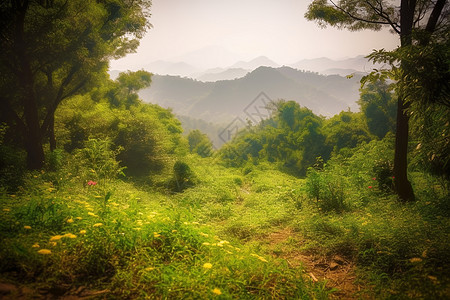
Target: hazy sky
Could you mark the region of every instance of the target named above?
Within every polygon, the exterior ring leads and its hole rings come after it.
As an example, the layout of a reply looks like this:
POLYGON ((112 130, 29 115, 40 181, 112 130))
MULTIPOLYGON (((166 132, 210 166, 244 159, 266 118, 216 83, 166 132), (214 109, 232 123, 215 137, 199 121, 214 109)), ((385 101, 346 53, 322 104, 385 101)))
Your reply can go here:
POLYGON ((159 60, 176 62, 184 60, 199 67, 227 67, 235 60, 248 60, 263 55, 280 64, 289 64, 307 58, 329 57, 335 59, 369 54, 373 49, 393 49, 398 44, 398 37, 387 30, 376 32, 369 31, 353 32, 331 28, 322 29, 314 22, 307 21, 304 17, 307 6, 312 0, 153 0, 150 22, 153 26, 142 40, 137 52, 119 60, 111 62, 111 69, 139 69, 148 63, 159 60))

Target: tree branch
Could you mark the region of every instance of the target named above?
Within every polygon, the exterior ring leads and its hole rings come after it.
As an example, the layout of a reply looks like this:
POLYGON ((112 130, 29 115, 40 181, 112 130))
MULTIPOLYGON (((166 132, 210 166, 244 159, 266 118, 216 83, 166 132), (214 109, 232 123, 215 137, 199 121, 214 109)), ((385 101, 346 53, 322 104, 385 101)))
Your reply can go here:
POLYGON ((357 21, 363 22, 371 24, 386 25, 390 25, 393 29, 395 32, 400 33, 399 29, 398 31, 399 25, 395 23, 390 20, 387 20, 378 14, 377 15, 381 17, 387 21, 383 21, 369 20, 355 15, 341 7, 331 0, 329 1, 339 10, 344 13, 351 18, 357 21))

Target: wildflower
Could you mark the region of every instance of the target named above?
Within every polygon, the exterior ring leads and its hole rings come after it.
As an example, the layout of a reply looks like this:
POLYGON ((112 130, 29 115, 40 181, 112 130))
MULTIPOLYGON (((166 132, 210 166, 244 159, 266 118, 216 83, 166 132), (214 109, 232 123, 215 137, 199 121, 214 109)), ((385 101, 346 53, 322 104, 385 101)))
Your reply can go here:
POLYGON ((10 209, 8 208, 4 208, 3 211, 8 212, 10 212, 10 209))
POLYGON ((49 244, 54 247, 58 244, 55 242, 50 242, 49 244))
POLYGON ((215 287, 212 291, 212 293, 216 294, 217 295, 221 295, 222 293, 220 289, 216 288, 215 287))
POLYGON ((79 234, 80 233, 81 234, 85 234, 88 232, 85 230, 80 230, 79 234))
POLYGON ((372 180, 376 180, 376 177, 373 177, 372 180))
POLYGON ((82 217, 77 217, 74 219, 81 220, 82 220, 82 217))
POLYGON ((77 236, 71 233, 68 233, 63 236, 64 237, 65 237, 73 239, 77 237, 77 236))
POLYGON ((143 270, 147 271, 151 271, 155 269, 154 267, 148 267, 143 270))
POLYGON ((73 218, 71 218, 67 220, 67 223, 73 223, 74 222, 73 218))
POLYGON ((423 260, 420 258, 411 258, 410 261, 412 263, 420 262, 423 260))
POLYGON ((201 244, 207 246, 208 246, 212 245, 208 242, 204 242, 204 243, 201 244))
POLYGON ((254 253, 252 253, 251 256, 253 256, 260 260, 260 261, 264 262, 268 262, 266 259, 254 253))
POLYGON ((41 246, 37 243, 36 243, 32 245, 32 248, 38 248, 41 246))
POLYGON ((174 233, 178 232, 175 228, 174 230, 173 228, 172 233, 174 233))
POLYGON ((91 212, 88 212, 88 215, 92 216, 97 217, 97 215, 91 212))
POLYGON ((198 233, 202 236, 206 237, 210 236, 207 234, 202 232, 198 233))
POLYGON ((90 180, 86 183, 88 184, 86 185, 93 186, 97 185, 97 182, 90 180))
POLYGON ((101 223, 97 223, 92 226, 94 227, 100 227, 104 225, 101 223))
POLYGON ((203 266, 203 268, 207 269, 211 269, 212 268, 212 264, 210 263, 204 263, 203 266))
POLYGON ((59 240, 64 236, 61 235, 56 235, 52 237, 51 236, 50 241, 54 241, 59 240))
POLYGON ((31 226, 26 225, 25 224, 24 229, 30 230, 28 229, 31 229, 31 226))
POLYGON ((48 255, 52 253, 51 250, 47 249, 42 249, 38 251, 39 254, 48 255))
POLYGON ((154 238, 157 238, 161 236, 159 233, 155 232, 153 232, 154 238))
POLYGON ((374 187, 372 186, 368 186, 369 189, 372 189, 374 187))

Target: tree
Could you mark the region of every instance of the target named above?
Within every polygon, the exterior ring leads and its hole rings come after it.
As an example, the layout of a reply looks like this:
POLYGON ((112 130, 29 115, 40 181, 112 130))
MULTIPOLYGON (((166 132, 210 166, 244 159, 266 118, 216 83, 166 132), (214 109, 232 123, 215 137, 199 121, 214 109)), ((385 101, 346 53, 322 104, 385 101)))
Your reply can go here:
POLYGON ((55 149, 56 143, 54 136, 54 115, 57 108, 63 100, 86 91, 93 85, 99 77, 105 76, 109 59, 120 57, 137 48, 138 40, 150 26, 147 20, 151 0, 105 0, 101 1, 87 0, 10 0, 0 3, 0 43, 1 47, 0 62, 1 120, 6 122, 12 130, 18 133, 22 144, 27 153, 27 165, 30 170, 43 168, 44 158, 43 144, 48 137, 51 149, 55 149))
POLYGON ((211 156, 213 152, 212 143, 206 134, 202 133, 200 130, 196 129, 189 132, 188 137, 189 146, 191 153, 196 153, 200 155, 202 157, 207 157, 211 156))
POLYGON ((359 103, 361 110, 363 113, 370 133, 375 135, 381 139, 389 132, 395 133, 396 103, 395 96, 390 85, 385 82, 386 81, 379 80, 378 81, 370 82, 360 89, 360 96, 359 103))
POLYGON ((424 0, 400 0, 399 7, 397 1, 379 0, 314 0, 309 7, 305 17, 310 20, 316 20, 322 26, 328 24, 332 26, 354 30, 368 29, 379 30, 384 26, 390 27, 393 32, 399 35, 400 41, 400 50, 407 51, 401 55, 399 71, 395 79, 398 80, 398 90, 395 152, 394 161, 395 189, 401 201, 414 201, 414 195, 412 187, 407 176, 407 163, 409 120, 408 109, 411 101, 415 100, 414 95, 408 93, 408 89, 402 88, 414 84, 408 76, 412 68, 405 63, 405 58, 414 46, 424 46, 448 33, 449 21, 448 17, 449 7, 447 0, 438 0, 434 1, 424 0))

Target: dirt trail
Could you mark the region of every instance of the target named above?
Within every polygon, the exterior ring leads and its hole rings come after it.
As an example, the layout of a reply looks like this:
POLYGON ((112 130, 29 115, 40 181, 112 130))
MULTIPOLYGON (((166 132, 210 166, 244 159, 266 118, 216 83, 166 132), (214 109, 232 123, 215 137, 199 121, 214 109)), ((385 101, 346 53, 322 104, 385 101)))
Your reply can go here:
POLYGON ((296 235, 291 229, 287 228, 282 230, 271 233, 268 237, 269 244, 269 248, 272 252, 274 256, 285 259, 290 266, 295 267, 303 265, 305 269, 305 274, 315 281, 327 281, 326 287, 338 289, 332 295, 333 298, 342 299, 353 299, 366 298, 361 295, 357 295, 363 288, 355 283, 356 276, 354 263, 336 255, 330 258, 304 254, 297 250, 291 250, 285 251, 287 247, 283 247, 282 243, 286 243, 296 235))

